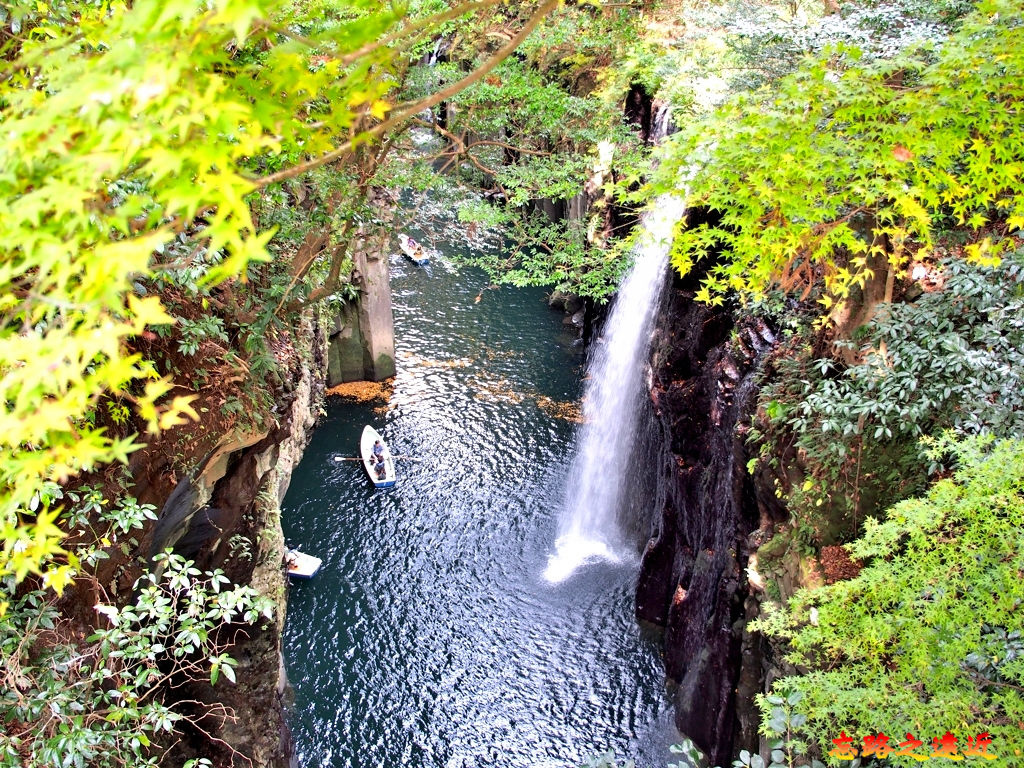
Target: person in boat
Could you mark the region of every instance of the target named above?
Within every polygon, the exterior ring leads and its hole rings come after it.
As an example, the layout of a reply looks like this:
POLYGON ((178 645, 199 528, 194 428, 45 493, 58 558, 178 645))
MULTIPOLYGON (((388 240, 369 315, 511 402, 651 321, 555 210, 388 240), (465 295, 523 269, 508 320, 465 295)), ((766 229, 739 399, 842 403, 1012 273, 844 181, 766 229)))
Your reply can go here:
POLYGON ((379 439, 375 441, 373 448, 373 455, 376 462, 383 462, 384 448, 380 440, 379 439))
POLYGON ((383 457, 380 457, 374 467, 375 472, 378 480, 384 480, 386 476, 386 469, 383 457))

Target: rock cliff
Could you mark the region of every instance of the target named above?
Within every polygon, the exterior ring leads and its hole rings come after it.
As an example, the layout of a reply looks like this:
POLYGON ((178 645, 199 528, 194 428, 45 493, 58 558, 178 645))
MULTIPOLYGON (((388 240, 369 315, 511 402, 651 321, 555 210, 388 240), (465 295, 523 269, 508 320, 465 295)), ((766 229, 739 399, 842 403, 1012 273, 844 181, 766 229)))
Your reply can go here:
POLYGON ((748 318, 737 321, 728 309, 710 307, 693 301, 697 280, 692 277, 674 284, 660 318, 652 351, 651 397, 661 437, 661 477, 652 535, 644 551, 636 596, 637 618, 665 627, 664 656, 667 676, 675 683, 676 725, 719 765, 731 762, 737 726, 737 698, 747 585, 748 536, 758 527, 761 517, 756 487, 746 470, 747 456, 744 437, 757 402, 755 375, 761 355, 775 343, 772 331, 761 322, 748 318))

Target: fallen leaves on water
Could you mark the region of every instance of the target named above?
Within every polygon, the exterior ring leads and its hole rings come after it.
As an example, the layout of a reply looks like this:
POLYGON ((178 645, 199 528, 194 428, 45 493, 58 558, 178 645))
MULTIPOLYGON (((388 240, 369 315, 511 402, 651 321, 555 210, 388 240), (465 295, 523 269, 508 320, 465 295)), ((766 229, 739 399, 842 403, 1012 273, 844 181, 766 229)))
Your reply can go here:
POLYGON ((507 379, 484 373, 474 379, 470 382, 477 389, 474 398, 487 401, 502 401, 517 404, 525 400, 525 395, 514 387, 507 379))
POLYGON ((381 382, 359 381, 343 383, 328 389, 327 394, 334 395, 360 403, 378 400, 389 400, 393 393, 393 381, 389 379, 381 382))
POLYGON ((574 401, 558 401, 545 396, 538 396, 536 400, 538 407, 548 415, 552 417, 576 423, 582 423, 583 419, 581 403, 574 401))
POLYGON ((398 356, 409 363, 412 366, 417 366, 427 368, 443 368, 450 369, 467 368, 473 364, 473 359, 467 357, 445 360, 441 360, 427 359, 410 352, 401 352, 398 356))
POLYGON ((474 299, 474 303, 478 303, 481 301, 484 291, 489 290, 497 290, 501 287, 496 284, 491 284, 484 287, 480 292, 474 299))

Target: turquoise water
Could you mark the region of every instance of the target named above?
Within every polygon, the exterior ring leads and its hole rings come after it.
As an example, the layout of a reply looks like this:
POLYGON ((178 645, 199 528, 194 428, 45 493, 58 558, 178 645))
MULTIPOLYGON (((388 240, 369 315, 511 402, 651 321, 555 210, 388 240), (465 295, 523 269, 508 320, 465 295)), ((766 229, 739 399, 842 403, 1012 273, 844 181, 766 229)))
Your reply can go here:
POLYGON ((332 400, 293 479, 282 509, 287 543, 325 560, 315 579, 290 585, 284 656, 295 699, 290 718, 299 766, 446 766, 573 766, 610 749, 646 765, 664 765, 669 716, 656 638, 645 636, 632 617, 636 563, 587 565, 562 584, 550 585, 541 576, 552 550, 576 425, 559 415, 579 402, 583 356, 562 323, 563 315, 548 308, 540 290, 487 289, 485 275, 474 270, 455 271, 438 262, 426 269, 392 258, 398 369, 392 398, 384 409, 332 400), (334 456, 355 456, 360 432, 367 422, 381 431, 394 453, 419 457, 421 461, 399 460, 397 486, 374 491, 359 462, 334 462, 334 456))

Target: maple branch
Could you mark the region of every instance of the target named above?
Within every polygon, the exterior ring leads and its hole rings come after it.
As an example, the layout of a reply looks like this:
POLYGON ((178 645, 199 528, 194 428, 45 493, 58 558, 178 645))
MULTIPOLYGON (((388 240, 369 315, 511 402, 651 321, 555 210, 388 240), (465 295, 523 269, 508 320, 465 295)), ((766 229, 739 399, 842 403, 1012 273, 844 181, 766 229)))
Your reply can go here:
POLYGON ((253 189, 261 189, 272 184, 297 176, 335 161, 347 155, 359 144, 378 138, 388 130, 421 112, 450 98, 487 75, 511 54, 540 23, 545 16, 559 4, 562 0, 546 0, 515 35, 484 64, 465 77, 425 98, 397 106, 386 120, 369 130, 358 134, 335 149, 316 158, 284 170, 253 180, 253 189))
MULTIPOLYGON (((527 149, 496 140, 477 140, 467 144, 464 139, 459 138, 435 122, 427 121, 420 118, 415 118, 411 121, 423 127, 429 128, 439 135, 447 139, 458 146, 458 154, 468 154, 471 149, 478 146, 493 146, 514 151, 518 153, 539 156, 551 156, 551 152, 527 149)), ((451 150, 439 152, 438 156, 451 153, 451 150)))
POLYGON ((494 146, 514 151, 518 153, 539 156, 552 156, 550 152, 538 150, 532 150, 519 147, 503 142, 492 140, 477 140, 467 145, 466 149, 469 150, 476 146, 494 146))
POLYGON ((476 2, 470 2, 420 20, 373 43, 369 43, 342 58, 341 63, 346 64, 351 63, 363 56, 391 43, 418 32, 427 27, 442 23, 458 17, 502 2, 502 0, 480 0, 476 2))
MULTIPOLYGON (((425 29, 482 9, 498 4, 504 0, 478 0, 474 2, 467 2, 444 11, 418 20, 376 41, 368 43, 353 51, 333 57, 344 66, 352 63, 365 56, 404 38, 412 36, 425 29)), ((298 34, 281 25, 271 23, 264 20, 256 23, 256 27, 268 30, 310 48, 320 48, 324 42, 298 34)))

